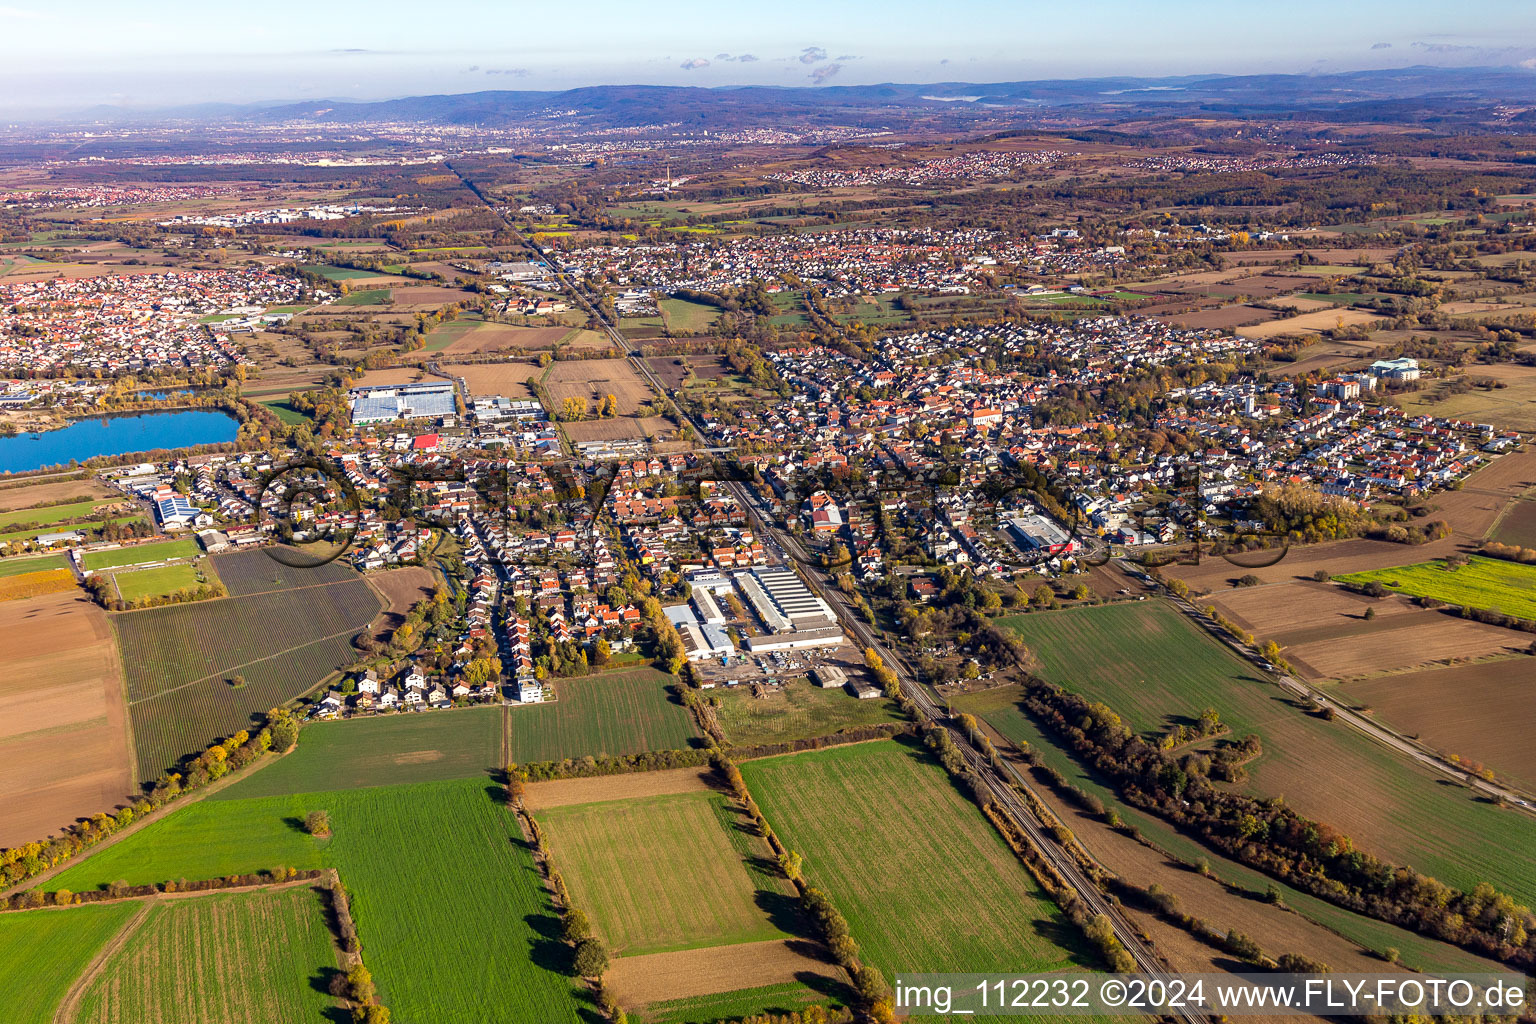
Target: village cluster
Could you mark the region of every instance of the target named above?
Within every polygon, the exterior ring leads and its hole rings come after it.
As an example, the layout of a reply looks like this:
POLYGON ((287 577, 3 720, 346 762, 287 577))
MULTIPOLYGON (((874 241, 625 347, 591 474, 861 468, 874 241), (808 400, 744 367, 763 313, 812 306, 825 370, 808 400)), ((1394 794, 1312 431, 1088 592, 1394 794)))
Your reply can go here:
POLYGON ((112 375, 153 370, 238 365, 245 360, 226 328, 203 319, 218 313, 253 314, 298 299, 302 286, 298 280, 254 268, 178 271, 71 279, 62 277, 0 285, 0 366, 19 376, 65 371, 88 375, 94 372, 112 375))
POLYGON ((889 184, 919 185, 931 182, 1009 177, 1022 168, 1045 166, 1066 159, 1068 154, 1058 151, 1006 152, 980 150, 905 164, 856 169, 812 167, 763 175, 766 180, 794 183, 817 188, 837 188, 889 184))

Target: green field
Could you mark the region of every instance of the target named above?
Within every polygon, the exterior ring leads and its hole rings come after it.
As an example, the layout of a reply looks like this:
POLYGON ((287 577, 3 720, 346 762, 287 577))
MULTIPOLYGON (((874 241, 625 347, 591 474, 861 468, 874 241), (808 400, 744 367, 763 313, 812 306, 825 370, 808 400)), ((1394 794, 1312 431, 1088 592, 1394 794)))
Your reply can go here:
POLYGON ((899 711, 887 700, 859 700, 841 688, 823 689, 798 679, 765 698, 753 697, 746 686, 717 690, 710 696, 719 700, 716 716, 729 741, 736 746, 753 746, 828 735, 846 728, 904 720, 899 711))
POLYGON ((75 981, 101 949, 139 909, 138 903, 120 903, 83 906, 61 910, 39 910, 0 914, 0 1001, 6 1024, 52 1024, 55 1012, 75 981))
MULTIPOLYGON (((310 691, 327 675, 357 659, 351 640, 380 611, 380 600, 355 572, 350 579, 328 583, 319 578, 310 586, 118 614, 111 617, 123 662, 139 778, 150 780, 185 756, 252 724, 253 717, 310 691), (236 676, 244 677, 245 686, 234 686, 236 676)), ((270 562, 260 551, 245 553, 270 562)))
POLYGON ((386 276, 382 271, 364 270, 326 265, 310 265, 306 268, 332 281, 341 281, 386 276))
MULTIPOLYGON (((1262 680, 1257 670, 1204 635, 1165 601, 1146 601, 1031 614, 999 620, 1019 633, 1038 663, 1036 671, 1043 678, 1106 704, 1143 735, 1160 733, 1172 722, 1196 719, 1206 707, 1215 707, 1234 736, 1257 733, 1265 752, 1249 764, 1247 789, 1257 795, 1281 796, 1300 813, 1332 825, 1367 850, 1465 889, 1487 880, 1526 904, 1536 901, 1536 861, 1527 854, 1536 842, 1536 822, 1480 801, 1467 789, 1445 784, 1440 777, 1363 738, 1342 721, 1329 722, 1308 714, 1275 686, 1262 680), (1475 845, 1460 840, 1466 834, 1480 837, 1475 845)), ((1010 732, 1002 716, 987 720, 1007 736, 1010 732)))
POLYGON ((32 539, 46 533, 69 531, 77 531, 83 534, 101 531, 107 521, 122 524, 137 520, 142 522, 142 517, 135 515, 113 517, 109 520, 95 520, 83 522, 36 527, 0 533, 0 541, 7 542, 32 539))
POLYGON ((475 319, 461 318, 436 326, 428 332, 423 348, 427 351, 439 351, 470 333, 485 323, 483 319, 475 319))
POLYGON ((653 750, 689 748, 698 734, 689 714, 665 689, 673 677, 651 669, 635 669, 554 681, 559 700, 510 709, 510 759, 519 763, 604 754, 614 756, 653 750))
POLYGON ((97 570, 154 561, 162 561, 180 558, 193 558, 202 552, 198 544, 192 537, 173 540, 129 546, 110 550, 87 552, 84 557, 85 569, 97 570))
POLYGON ((183 589, 198 586, 198 571, 192 564, 177 563, 172 565, 140 570, 122 571, 113 574, 113 579, 124 601, 131 601, 141 597, 167 595, 183 589))
POLYGON ((52 554, 35 557, 9 558, 0 559, 0 578, 68 567, 68 563, 62 554, 52 554))
POLYGON ((674 332, 691 333, 704 333, 720 315, 720 310, 713 306, 675 298, 660 299, 658 305, 667 323, 674 332))
POLYGON ((105 504, 111 504, 111 500, 93 499, 93 500, 0 513, 0 533, 18 524, 33 523, 44 526, 68 519, 75 519, 88 516, 98 507, 105 504))
POLYGON ((303 728, 299 746, 283 758, 209 798, 217 800, 245 799, 295 792, 315 792, 454 779, 487 779, 491 771, 499 769, 505 707, 458 709, 309 723, 303 728))
POLYGON ((711 792, 692 792, 551 808, 535 812, 576 906, 583 908, 616 955, 636 955, 783 938, 759 902, 787 902, 794 892, 788 881, 747 865, 769 857, 767 844, 738 830, 742 821, 723 795, 711 792), (733 847, 733 835, 747 841, 733 847))
POLYGON ((1313 292, 1302 292, 1297 294, 1297 298, 1309 299, 1328 302, 1338 305, 1351 305, 1361 302, 1365 297, 1362 293, 1344 292, 1331 292, 1327 293, 1313 292))
POLYGON ((236 800, 204 800, 188 805, 64 872, 48 885, 84 891, 119 878, 136 884, 182 877, 191 879, 262 870, 278 864, 304 868, 336 867, 349 893, 365 958, 395 1019, 416 1024, 459 1024, 466 1021, 531 1021, 576 1024, 583 1000, 564 973, 566 949, 548 936, 558 927, 530 853, 503 804, 504 791, 479 779, 236 800), (309 810, 328 810, 334 835, 321 841, 304 834, 298 826, 309 810))
POLYGON ((1367 571, 1336 577, 1340 582, 1358 584, 1376 581, 1391 590, 1416 597, 1431 597, 1450 604, 1497 611, 1523 618, 1536 620, 1536 567, 1497 559, 1474 556, 1461 567, 1449 567, 1443 560, 1367 571))
POLYGON ((740 768, 752 793, 783 843, 804 856, 807 881, 826 892, 847 918, 864 960, 891 976, 897 971, 972 972, 1047 972, 1093 961, 1072 929, 974 805, 958 791, 926 751, 892 741, 878 741, 745 762, 740 768))
POLYGON ((193 1024, 220 1019, 259 1020, 273 1024, 304 1024, 325 1018, 339 1003, 311 980, 326 981, 339 967, 338 955, 325 919, 326 909, 318 892, 307 885, 282 890, 203 895, 154 903, 123 946, 112 953, 81 998, 70 1024, 193 1024))
POLYGON ((272 400, 264 400, 259 403, 273 412, 281 422, 290 425, 300 425, 312 423, 308 416, 294 408, 287 399, 274 399, 272 400))
POLYGON ((365 306, 384 305, 392 302, 392 289, 385 287, 374 287, 355 290, 338 298, 336 304, 343 306, 365 306))
MULTIPOLYGON (((629 1015, 629 1020, 638 1024, 714 1024, 765 1013, 787 1015, 813 1003, 828 1005, 830 997, 794 982, 715 994, 650 1003, 643 1010, 629 1015)), ((830 1002, 839 1002, 838 997, 831 997, 830 1002)))

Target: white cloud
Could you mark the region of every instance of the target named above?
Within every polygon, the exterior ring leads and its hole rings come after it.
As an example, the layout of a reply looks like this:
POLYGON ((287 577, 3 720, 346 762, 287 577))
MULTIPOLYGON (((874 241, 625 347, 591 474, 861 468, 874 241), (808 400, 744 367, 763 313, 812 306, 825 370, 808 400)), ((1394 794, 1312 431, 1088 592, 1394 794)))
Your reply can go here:
POLYGON ((705 58, 694 58, 685 60, 678 66, 684 70, 694 70, 709 67, 711 62, 705 58))
POLYGON ((836 75, 842 69, 842 65, 837 63, 831 63, 815 69, 809 74, 815 84, 821 84, 826 80, 836 75))
POLYGON ((824 48, 817 46, 808 46, 802 50, 797 59, 803 64, 813 64, 827 59, 827 52, 824 48))

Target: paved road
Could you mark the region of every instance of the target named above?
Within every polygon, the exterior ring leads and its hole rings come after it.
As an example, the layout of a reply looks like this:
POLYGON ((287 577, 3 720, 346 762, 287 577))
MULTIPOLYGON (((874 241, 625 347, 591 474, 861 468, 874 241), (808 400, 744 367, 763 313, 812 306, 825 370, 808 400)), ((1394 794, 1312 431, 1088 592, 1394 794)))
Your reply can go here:
MULTIPOLYGON (((1170 976, 1155 953, 1120 910, 1079 867, 1074 857, 1060 844, 1011 785, 1029 786, 1011 765, 999 772, 922 686, 902 657, 883 643, 793 537, 768 520, 744 485, 732 480, 724 485, 732 492, 770 548, 801 563, 803 579, 836 612, 845 629, 864 647, 875 651, 897 676, 903 693, 919 707, 925 717, 946 727, 970 769, 980 778, 997 805, 1017 825, 1093 914, 1102 914, 1111 924, 1115 935, 1136 962, 1138 971, 1167 980, 1170 976)), ((554 261, 542 252, 563 285, 603 326, 622 351, 629 351, 626 341, 579 289, 573 287, 554 261)), ((705 433, 640 358, 630 357, 633 364, 660 394, 668 395, 701 444, 708 444, 705 433)), ((1209 1016, 1184 1007, 1175 1014, 1187 1024, 1209 1024, 1209 1016)))
MULTIPOLYGON (((991 764, 923 687, 901 655, 882 644, 870 626, 862 620, 793 537, 769 521, 742 483, 730 480, 724 485, 732 491, 769 547, 800 562, 807 585, 832 607, 848 632, 864 647, 874 650, 896 675, 903 693, 919 707, 926 718, 947 728, 963 758, 984 784, 999 808, 1015 823, 1092 912, 1103 915, 1111 924, 1114 934, 1135 961, 1140 972, 1167 980, 1170 976, 1154 952, 1116 905, 1110 902, 1012 787, 1013 783, 1028 788, 1028 784, 1010 765, 1001 772, 991 764)), ((529 240, 524 240, 544 259, 564 289, 586 309, 623 352, 630 353, 629 344, 585 293, 568 279, 556 259, 529 240)), ((641 358, 629 356, 637 371, 661 394, 669 397, 701 446, 708 443, 707 435, 677 401, 677 396, 656 377, 641 358)), ((1183 1007, 1173 1015, 1187 1024, 1211 1024, 1212 1017, 1183 1007)))

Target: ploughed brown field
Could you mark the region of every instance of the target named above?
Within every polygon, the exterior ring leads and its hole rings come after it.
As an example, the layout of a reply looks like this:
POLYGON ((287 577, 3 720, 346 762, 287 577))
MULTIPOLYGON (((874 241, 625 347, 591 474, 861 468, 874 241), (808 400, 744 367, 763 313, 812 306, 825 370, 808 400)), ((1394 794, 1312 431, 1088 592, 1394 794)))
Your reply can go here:
POLYGON ((1519 633, 1418 607, 1402 596, 1375 600, 1334 585, 1305 580, 1218 592, 1200 603, 1207 603, 1263 640, 1274 640, 1299 673, 1310 680, 1341 679, 1379 674, 1450 661, 1507 653, 1524 646, 1519 633), (1375 608, 1374 620, 1364 619, 1366 608, 1375 608))
POLYGON ((619 415, 633 415, 656 395, 626 358, 563 360, 553 363, 545 383, 551 398, 558 408, 568 397, 586 400, 594 405, 609 393, 617 398, 619 415))
POLYGON ((1446 754, 1455 754, 1470 762, 1480 762, 1517 785, 1536 789, 1536 743, 1532 742, 1530 723, 1536 720, 1536 688, 1531 657, 1523 655, 1513 658, 1389 675, 1346 684, 1340 692, 1354 704, 1370 706, 1376 718, 1446 754))
MULTIPOLYGON (((121 497, 120 493, 107 487, 94 477, 84 479, 51 481, 23 486, 0 488, 0 512, 30 508, 45 503, 63 503, 76 497, 121 497)), ((39 516, 43 515, 48 509, 38 509, 39 516)))
POLYGON ((709 769, 681 768, 622 775, 554 780, 527 784, 523 801, 528 810, 533 811, 562 806, 692 792, 702 792, 717 788, 709 780, 709 769))
POLYGON ((444 372, 463 378, 472 396, 484 396, 499 395, 515 400, 533 400, 536 396, 527 383, 529 377, 537 378, 542 371, 535 363, 518 361, 478 364, 445 364, 441 368, 444 372))
POLYGON ((435 591, 435 578, 431 570, 423 567, 412 566, 388 570, 365 577, 370 586, 380 595, 386 605, 373 624, 374 634, 382 639, 400 625, 409 609, 418 602, 431 596, 435 591))
POLYGON ((1240 329, 1238 333, 1245 337, 1262 339, 1294 334, 1304 334, 1325 331, 1336 327, 1370 323, 1382 319, 1380 314, 1342 308, 1315 311, 1240 329))
POLYGON ((1279 312, 1246 305, 1233 305, 1182 313, 1176 313, 1157 316, 1158 321, 1188 328, 1224 329, 1252 325, 1279 318, 1279 312))
POLYGON ((624 417, 572 422, 564 425, 566 434, 573 442, 606 441, 655 437, 669 432, 676 428, 670 421, 658 416, 642 418, 624 417))
POLYGON ((802 940, 789 939, 754 942, 619 958, 614 960, 602 979, 624 1006, 634 1009, 653 1003, 803 981, 806 974, 818 975, 834 983, 841 981, 842 971, 834 964, 826 961, 815 944, 802 940))
POLYGON ((37 598, 0 603, 0 634, 7 644, 6 671, 0 678, 0 702, 6 710, 0 717, 0 792, 6 793, 4 813, 0 813, 0 847, 47 837, 79 817, 113 809, 134 791, 121 665, 104 612, 76 590, 37 598))
POLYGON ((512 350, 551 349, 561 338, 576 332, 564 327, 525 327, 494 323, 481 323, 446 346, 442 351, 446 355, 484 354, 512 350))
POLYGON ((429 379, 441 380, 441 378, 432 378, 422 369, 415 367, 395 367, 385 369, 369 370, 353 383, 353 387, 399 386, 429 379))

